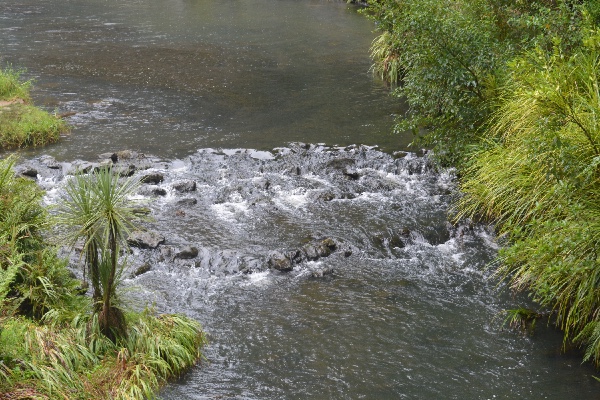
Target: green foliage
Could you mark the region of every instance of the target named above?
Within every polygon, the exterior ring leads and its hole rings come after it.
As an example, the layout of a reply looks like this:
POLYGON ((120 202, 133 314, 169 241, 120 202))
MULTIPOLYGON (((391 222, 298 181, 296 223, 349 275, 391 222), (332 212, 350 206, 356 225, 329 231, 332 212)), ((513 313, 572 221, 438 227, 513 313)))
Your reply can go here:
POLYGON ((172 315, 154 315, 149 312, 128 315, 130 331, 126 338, 114 343, 101 333, 98 316, 81 315, 75 318, 72 324, 66 324, 38 326, 24 319, 14 320, 0 333, 0 348, 11 349, 5 356, 7 365, 11 366, 9 381, 0 386, 6 394, 17 393, 24 386, 43 398, 58 399, 135 399, 154 398, 154 391, 170 377, 175 377, 196 362, 200 356, 200 348, 207 342, 198 323, 182 316, 172 315))
POLYGON ((510 64, 510 75, 490 130, 492 136, 473 157, 473 164, 466 170, 461 189, 464 194, 458 204, 458 216, 496 220, 498 233, 508 237, 510 245, 500 252, 502 263, 496 275, 509 279, 514 290, 530 290, 534 300, 556 311, 556 322, 565 331, 565 341, 576 340, 589 346, 587 357, 600 362, 600 342, 597 330, 600 307, 600 265, 598 255, 600 243, 600 123, 597 119, 600 115, 600 31, 588 30, 585 34, 582 47, 569 56, 565 55, 559 43, 549 55, 542 49, 533 50, 510 64))
POLYGON ((100 314, 100 322, 103 332, 114 340, 118 336, 124 333, 124 320, 121 311, 112 305, 118 283, 120 268, 118 260, 120 249, 128 246, 126 241, 130 231, 136 228, 134 222, 141 219, 129 198, 140 184, 138 180, 131 178, 121 181, 118 174, 113 173, 112 168, 104 168, 89 175, 77 175, 67 182, 64 196, 58 209, 57 222, 68 228, 66 243, 73 247, 79 240, 83 240, 83 256, 92 281, 93 297, 96 303, 96 309, 100 314))
POLYGON ((30 105, 18 104, 13 104, 8 106, 0 107, 0 146, 7 149, 27 147, 30 146, 37 147, 57 142, 63 132, 67 131, 67 127, 64 121, 58 117, 38 108, 30 105))
POLYGON ((507 75, 507 64, 517 52, 534 47, 549 48, 553 45, 551 38, 561 36, 561 47, 566 50, 576 47, 582 39, 578 29, 586 7, 566 0, 556 2, 488 0, 463 1, 443 0, 369 0, 367 12, 376 22, 381 34, 374 42, 371 50, 374 61, 373 71, 390 82, 399 82, 395 95, 406 99, 410 109, 396 127, 396 131, 413 131, 417 136, 415 143, 434 148, 437 159, 442 163, 461 166, 468 162, 466 155, 472 146, 478 144, 499 93, 499 89, 507 75))
POLYGON ((0 100, 8 101, 15 99, 21 99, 27 101, 30 99, 29 92, 32 82, 31 80, 27 81, 22 81, 20 77, 23 71, 14 70, 13 68, 8 67, 0 71, 0 100))

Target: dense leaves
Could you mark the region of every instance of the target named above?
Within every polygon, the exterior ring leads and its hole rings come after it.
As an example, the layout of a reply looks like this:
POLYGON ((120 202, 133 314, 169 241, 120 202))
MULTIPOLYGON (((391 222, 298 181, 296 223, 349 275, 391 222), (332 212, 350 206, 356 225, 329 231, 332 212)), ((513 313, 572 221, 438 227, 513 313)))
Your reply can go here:
MULTIPOLYGON (((406 98, 410 106, 409 114, 398 124, 398 129, 411 128, 420 135, 420 142, 432 146, 439 161, 459 167, 462 195, 456 206, 456 219, 469 218, 495 222, 499 236, 506 238, 507 246, 501 251, 496 276, 508 280, 516 291, 528 291, 537 302, 551 310, 552 319, 565 332, 565 343, 579 343, 587 347, 586 357, 600 363, 600 172, 600 34, 597 28, 600 18, 600 3, 595 1, 493 0, 460 1, 371 0, 368 9, 383 34, 373 44, 374 70, 393 83, 392 72, 400 85, 394 93, 406 98)), ((522 316, 535 319, 541 314, 512 312, 512 323, 522 316)))

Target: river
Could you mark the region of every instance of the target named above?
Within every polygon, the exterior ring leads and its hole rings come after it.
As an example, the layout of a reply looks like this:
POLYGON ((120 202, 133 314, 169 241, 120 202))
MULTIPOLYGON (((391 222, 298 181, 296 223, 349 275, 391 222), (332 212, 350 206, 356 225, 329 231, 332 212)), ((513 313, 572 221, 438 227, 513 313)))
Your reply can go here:
MULTIPOLYGON (((137 276, 126 274, 124 298, 133 306, 153 305, 160 312, 181 312, 200 321, 210 337, 206 360, 160 392, 162 399, 598 399, 594 368, 582 363, 579 352, 561 353, 561 333, 542 325, 531 338, 502 328, 500 311, 526 303, 526 298, 515 298, 490 278, 486 266, 498 251, 489 227, 451 226, 445 216, 456 186, 452 171, 434 171, 424 157, 405 151, 411 135, 390 135, 394 117, 404 106, 388 97, 388 88, 369 74, 368 50, 374 25, 344 2, 313 0, 3 0, 0 4, 0 61, 28 69, 24 76, 35 78, 34 101, 53 111, 68 113, 73 132, 56 145, 22 152, 24 161, 39 164, 41 154, 53 156, 64 171, 77 159, 96 161, 98 154, 126 149, 148 154, 149 171, 163 175, 163 181, 139 194, 151 200, 154 220, 148 227, 165 235, 167 242, 156 250, 134 250, 131 269, 146 263, 151 270, 137 276), (268 269, 269 260, 279 254, 320 244, 326 237, 336 242, 331 254, 299 260, 290 273, 268 269), (188 245, 200 250, 191 260, 173 256, 188 245), (180 181, 194 181, 197 189, 183 193, 175 188, 180 181)), ((48 203, 61 191, 62 173, 40 170, 40 182, 48 191, 48 203)))

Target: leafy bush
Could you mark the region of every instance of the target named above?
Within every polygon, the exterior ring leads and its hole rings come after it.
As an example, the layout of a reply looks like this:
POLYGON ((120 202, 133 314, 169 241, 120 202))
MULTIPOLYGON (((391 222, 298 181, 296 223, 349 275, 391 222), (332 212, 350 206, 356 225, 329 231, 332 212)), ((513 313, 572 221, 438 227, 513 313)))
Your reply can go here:
POLYGON ((600 363, 600 336, 595 332, 600 321, 600 267, 597 251, 600 246, 600 131, 600 32, 591 29, 585 36, 582 47, 567 58, 558 46, 550 55, 540 48, 510 63, 511 75, 492 126, 493 139, 489 140, 483 149, 472 155, 475 161, 466 171, 461 187, 464 194, 458 204, 458 217, 465 216, 495 220, 499 234, 507 236, 510 245, 500 252, 502 262, 496 274, 509 279, 515 290, 530 290, 534 300, 556 311, 556 322, 565 331, 565 341, 576 340, 589 346, 587 356, 600 363))

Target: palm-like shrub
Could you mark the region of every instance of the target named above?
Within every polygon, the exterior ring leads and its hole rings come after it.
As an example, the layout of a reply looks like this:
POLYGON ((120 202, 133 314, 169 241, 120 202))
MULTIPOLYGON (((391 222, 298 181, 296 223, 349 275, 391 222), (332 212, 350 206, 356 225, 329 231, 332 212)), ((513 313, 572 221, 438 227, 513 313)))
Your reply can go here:
POLYGON ((139 181, 132 178, 123 181, 109 168, 104 168, 87 175, 80 174, 71 178, 66 185, 65 194, 58 209, 57 220, 59 224, 68 228, 66 243, 73 247, 78 241, 83 240, 82 256, 92 284, 95 309, 99 316, 99 322, 102 332, 113 339, 125 333, 125 320, 121 311, 113 304, 120 271, 119 254, 121 248, 127 247, 126 239, 130 231, 135 228, 135 222, 138 218, 130 198, 139 185, 139 181))

